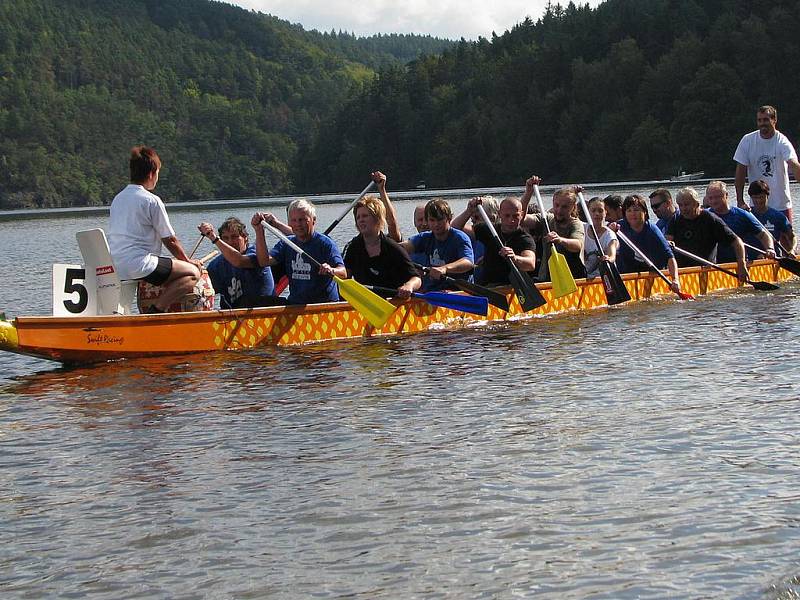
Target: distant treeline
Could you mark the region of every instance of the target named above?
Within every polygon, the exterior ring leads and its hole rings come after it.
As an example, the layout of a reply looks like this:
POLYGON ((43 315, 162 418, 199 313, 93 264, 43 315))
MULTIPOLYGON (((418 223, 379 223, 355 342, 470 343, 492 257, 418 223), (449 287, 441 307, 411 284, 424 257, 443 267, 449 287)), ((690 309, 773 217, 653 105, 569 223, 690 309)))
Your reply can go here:
POLYGON ((127 178, 127 150, 137 142, 154 145, 165 160, 159 191, 168 200, 265 195, 292 191, 297 148, 310 143, 321 124, 334 116, 337 110, 375 76, 375 69, 400 64, 424 53, 439 52, 453 42, 422 36, 388 35, 360 39, 346 33, 306 32, 299 26, 222 3, 194 0, 3 0, 0 4, 0 208, 107 204, 127 178))
POLYGON ((776 0, 608 0, 597 8, 551 5, 540 21, 527 20, 493 39, 455 43, 425 36, 387 35, 359 38, 345 32, 317 32, 223 3, 198 0, 3 0, 0 4, 0 208, 107 204, 127 179, 126 154, 135 143, 155 145, 165 162, 158 191, 167 201, 361 189, 370 169, 386 170, 393 190, 426 181, 429 186, 453 186, 519 184, 533 171, 551 181, 590 181, 665 177, 681 169, 725 176, 733 173, 732 153, 741 134, 754 128, 755 107, 766 102, 779 108, 779 128, 796 141, 800 132, 800 79, 791 71, 800 29, 800 1, 776 0))

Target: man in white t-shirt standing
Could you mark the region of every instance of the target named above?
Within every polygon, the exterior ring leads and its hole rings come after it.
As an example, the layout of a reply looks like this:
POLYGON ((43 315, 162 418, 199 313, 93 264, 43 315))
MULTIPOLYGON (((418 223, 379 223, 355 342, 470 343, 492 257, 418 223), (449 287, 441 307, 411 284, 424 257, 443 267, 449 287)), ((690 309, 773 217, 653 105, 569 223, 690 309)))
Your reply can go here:
POLYGON ((770 207, 782 212, 792 223, 793 215, 787 165, 791 165, 797 181, 800 181, 800 162, 794 148, 786 137, 776 129, 777 119, 777 111, 773 106, 763 105, 757 111, 757 130, 743 136, 733 157, 737 164, 736 169, 735 187, 738 207, 751 210, 744 198, 745 177, 752 183, 760 179, 767 182, 771 191, 769 202, 770 207))
POLYGON ((112 257, 120 279, 142 279, 153 285, 163 287, 163 292, 148 312, 163 312, 174 302, 193 291, 200 277, 200 263, 188 258, 171 225, 164 205, 159 197, 151 193, 158 181, 161 161, 154 149, 144 146, 137 146, 131 149, 130 167, 131 183, 115 196, 110 209, 109 232, 108 240, 112 257), (163 243, 175 258, 160 256, 163 243))

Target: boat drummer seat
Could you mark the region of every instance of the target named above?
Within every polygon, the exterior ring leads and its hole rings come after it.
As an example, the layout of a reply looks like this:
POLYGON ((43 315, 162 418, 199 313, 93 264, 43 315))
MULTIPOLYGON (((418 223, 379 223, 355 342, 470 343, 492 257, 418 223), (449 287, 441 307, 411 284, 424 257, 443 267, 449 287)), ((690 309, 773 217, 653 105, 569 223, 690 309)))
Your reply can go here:
POLYGON ((120 280, 113 262, 106 236, 102 229, 98 228, 77 232, 76 236, 83 258, 86 270, 95 273, 97 301, 97 315, 111 315, 115 314, 126 315, 132 314, 132 307, 134 303, 138 284, 137 280, 120 280))

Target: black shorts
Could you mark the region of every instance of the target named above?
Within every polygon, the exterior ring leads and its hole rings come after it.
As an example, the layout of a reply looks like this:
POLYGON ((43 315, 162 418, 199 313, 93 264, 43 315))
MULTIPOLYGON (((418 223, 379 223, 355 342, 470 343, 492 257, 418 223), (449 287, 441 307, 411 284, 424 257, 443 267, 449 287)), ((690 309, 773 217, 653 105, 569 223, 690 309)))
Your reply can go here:
POLYGON ((172 270, 172 259, 164 256, 159 256, 157 268, 147 276, 143 278, 143 280, 155 286, 160 286, 168 280, 172 270))

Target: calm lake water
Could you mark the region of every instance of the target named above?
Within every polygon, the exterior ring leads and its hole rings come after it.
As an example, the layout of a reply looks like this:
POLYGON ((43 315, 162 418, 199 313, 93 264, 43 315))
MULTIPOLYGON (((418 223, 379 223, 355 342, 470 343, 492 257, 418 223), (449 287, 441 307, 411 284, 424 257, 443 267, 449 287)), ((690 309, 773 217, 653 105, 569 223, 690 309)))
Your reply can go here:
MULTIPOLYGON (((608 598, 800 598, 800 418, 800 381, 792 358, 800 332, 800 283, 789 283, 773 294, 741 289, 687 303, 667 299, 454 332, 437 332, 400 338, 122 362, 73 369, 13 355, 0 355, 0 598, 608 598)), ((51 262, 81 262, 74 232, 107 223, 105 218, 85 217, 0 222, 5 277, 0 302, 8 315, 49 313, 51 262)), ((201 218, 218 223, 232 212, 247 221, 251 211, 201 210, 171 214, 179 237, 191 248, 201 218)), ((341 212, 341 206, 324 206, 318 211, 322 228, 341 212)), ((355 233, 349 217, 333 234, 341 245, 355 233)), ((405 200, 397 205, 407 234, 414 203, 405 200)))

